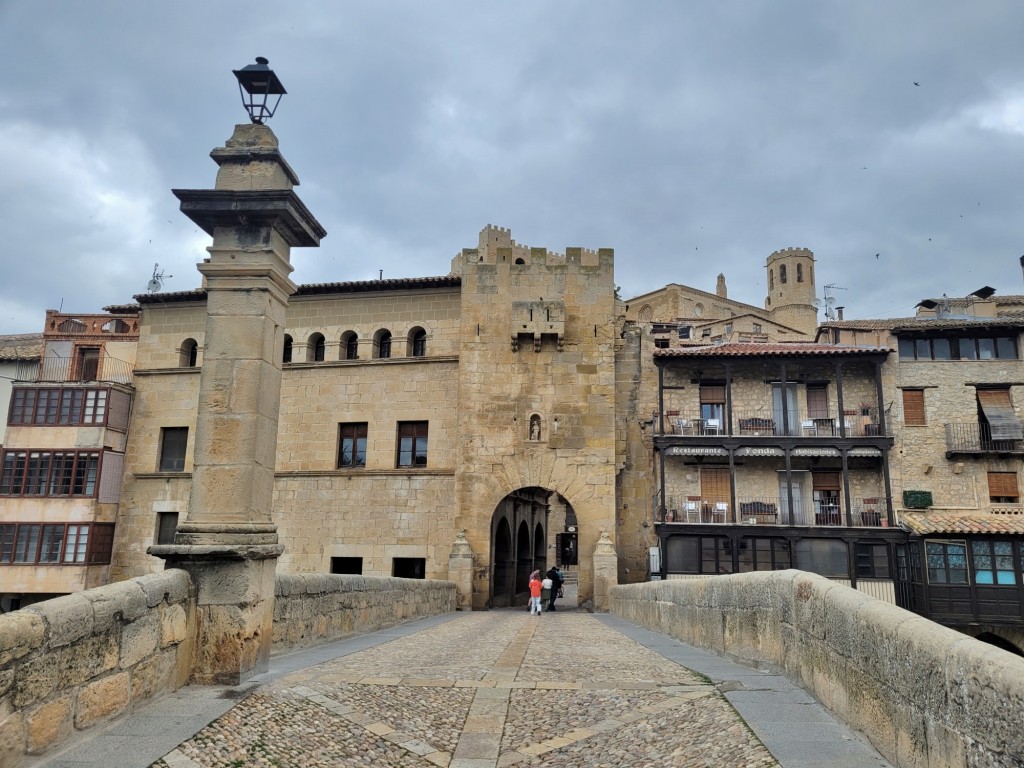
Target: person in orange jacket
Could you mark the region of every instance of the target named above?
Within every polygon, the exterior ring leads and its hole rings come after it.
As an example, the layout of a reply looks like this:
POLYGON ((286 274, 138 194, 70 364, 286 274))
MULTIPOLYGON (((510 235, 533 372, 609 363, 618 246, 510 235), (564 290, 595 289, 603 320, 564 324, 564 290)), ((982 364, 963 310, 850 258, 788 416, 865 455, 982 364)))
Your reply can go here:
POLYGON ((541 599, 542 584, 539 570, 536 570, 531 573, 529 582, 530 596, 530 614, 535 614, 539 616, 542 612, 541 599))

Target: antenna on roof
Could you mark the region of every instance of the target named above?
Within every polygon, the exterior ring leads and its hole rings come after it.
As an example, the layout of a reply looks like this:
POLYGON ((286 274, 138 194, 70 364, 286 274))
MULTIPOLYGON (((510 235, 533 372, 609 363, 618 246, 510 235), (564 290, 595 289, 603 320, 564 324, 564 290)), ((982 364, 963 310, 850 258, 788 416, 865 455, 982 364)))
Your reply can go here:
POLYGON ((163 283, 166 277, 174 277, 172 276, 165 276, 164 271, 159 270, 159 264, 155 262, 153 273, 151 278, 147 285, 147 289, 150 293, 154 293, 158 292, 162 289, 163 283))
POLYGON ((848 290, 833 283, 824 286, 825 296, 821 299, 815 298, 812 302, 817 309, 824 306, 826 318, 831 321, 837 320, 837 315, 835 309, 837 302, 837 297, 830 295, 830 291, 841 290, 848 290))

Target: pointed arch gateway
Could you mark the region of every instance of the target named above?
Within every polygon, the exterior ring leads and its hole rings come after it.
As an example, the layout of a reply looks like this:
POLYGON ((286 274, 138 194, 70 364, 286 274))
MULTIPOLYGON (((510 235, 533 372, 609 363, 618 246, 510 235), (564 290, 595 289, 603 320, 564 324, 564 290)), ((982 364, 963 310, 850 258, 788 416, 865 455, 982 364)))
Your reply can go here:
POLYGON ((561 527, 564 521, 551 521, 551 513, 570 508, 567 502, 556 492, 541 487, 527 487, 510 492, 497 506, 491 519, 490 556, 491 570, 489 604, 492 608, 508 607, 528 604, 528 575, 534 570, 545 571, 556 562, 553 546, 552 522, 561 527))

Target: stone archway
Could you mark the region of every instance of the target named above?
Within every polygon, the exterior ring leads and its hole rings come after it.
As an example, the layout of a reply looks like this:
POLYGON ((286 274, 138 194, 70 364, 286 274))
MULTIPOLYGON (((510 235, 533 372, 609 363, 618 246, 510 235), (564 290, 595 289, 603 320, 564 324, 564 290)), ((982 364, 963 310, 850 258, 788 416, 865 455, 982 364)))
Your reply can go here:
POLYGON ((491 569, 489 607, 508 607, 526 604, 528 599, 528 581, 530 572, 536 569, 547 570, 547 521, 551 491, 536 487, 519 489, 510 493, 497 505, 491 520, 490 553, 491 569))

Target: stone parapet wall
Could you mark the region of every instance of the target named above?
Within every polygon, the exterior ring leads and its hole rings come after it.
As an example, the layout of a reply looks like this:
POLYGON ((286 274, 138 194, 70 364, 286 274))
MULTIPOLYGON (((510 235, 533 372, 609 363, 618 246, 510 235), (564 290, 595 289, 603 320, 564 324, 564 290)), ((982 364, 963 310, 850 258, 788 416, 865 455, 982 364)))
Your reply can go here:
POLYGON ((397 625, 410 620, 452 612, 457 608, 456 586, 452 582, 436 580, 420 580, 322 574, 278 574, 276 578, 272 654, 279 654, 397 625))
POLYGON ((189 680, 195 649, 195 593, 189 576, 182 571, 170 570, 38 603, 27 608, 0 616, 0 766, 15 768, 61 744, 79 731, 126 713, 148 699, 176 690, 189 680))
POLYGON ((1016 766, 1024 759, 1024 734, 1019 725, 1024 698, 1024 659, 813 574, 791 570, 717 577, 696 581, 669 581, 617 586, 611 590, 611 612, 631 621, 744 662, 775 667, 816 696, 833 714, 866 735, 883 756, 898 766, 1016 766))

